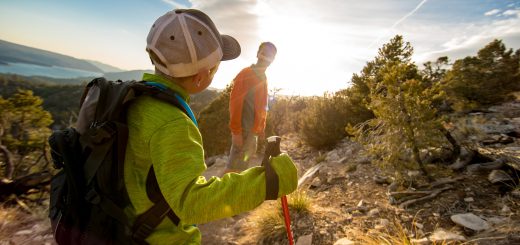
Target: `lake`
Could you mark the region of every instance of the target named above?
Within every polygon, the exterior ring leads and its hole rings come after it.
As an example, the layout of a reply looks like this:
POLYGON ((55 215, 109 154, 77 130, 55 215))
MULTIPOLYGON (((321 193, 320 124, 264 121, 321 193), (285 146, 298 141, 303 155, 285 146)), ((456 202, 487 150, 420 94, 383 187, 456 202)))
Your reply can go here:
POLYGON ((76 69, 62 67, 52 66, 42 66, 30 64, 22 63, 7 63, 7 65, 3 64, 0 64, 0 73, 8 73, 21 75, 26 76, 41 76, 57 78, 68 78, 91 77, 100 77, 104 74, 95 72, 87 71, 76 69))

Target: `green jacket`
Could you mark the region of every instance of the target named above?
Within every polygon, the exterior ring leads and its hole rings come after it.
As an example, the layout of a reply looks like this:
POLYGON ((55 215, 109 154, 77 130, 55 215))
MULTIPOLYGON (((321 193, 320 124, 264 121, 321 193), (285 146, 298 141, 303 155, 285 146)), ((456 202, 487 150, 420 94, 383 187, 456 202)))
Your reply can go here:
MULTIPOLYGON (((261 204, 265 198, 265 176, 263 167, 257 167, 251 168, 239 174, 226 174, 222 178, 214 177, 207 179, 201 175, 206 170, 202 140, 199 130, 191 120, 180 109, 165 102, 146 96, 137 99, 130 107, 127 115, 129 131, 129 135, 126 153, 124 174, 125 182, 131 203, 125 210, 131 221, 138 215, 149 209, 152 205, 146 194, 146 179, 148 171, 153 164, 159 187, 163 195, 172 209, 180 219, 179 227, 175 226, 169 219, 165 219, 147 239, 150 244, 201 244, 201 235, 199 229, 193 225, 233 216, 242 212, 250 210, 261 204)), ((273 159, 271 164, 279 176, 279 196, 289 194, 297 188, 297 172, 292 160, 284 154, 273 159)), ((184 99, 189 100, 188 95, 181 87, 158 75, 144 74, 143 80, 161 83, 180 94, 184 99)))

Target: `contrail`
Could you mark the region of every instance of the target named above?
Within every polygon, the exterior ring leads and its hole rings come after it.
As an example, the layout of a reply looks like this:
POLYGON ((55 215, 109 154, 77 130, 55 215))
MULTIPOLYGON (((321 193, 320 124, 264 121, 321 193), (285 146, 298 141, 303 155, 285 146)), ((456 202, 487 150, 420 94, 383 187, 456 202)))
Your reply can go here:
POLYGON ((412 15, 421 8, 421 6, 425 4, 428 0, 422 0, 414 9, 405 15, 395 22, 385 34, 378 37, 378 39, 372 42, 369 46, 370 49, 374 44, 375 44, 381 40, 382 38, 388 34, 388 32, 392 30, 398 25, 412 15))

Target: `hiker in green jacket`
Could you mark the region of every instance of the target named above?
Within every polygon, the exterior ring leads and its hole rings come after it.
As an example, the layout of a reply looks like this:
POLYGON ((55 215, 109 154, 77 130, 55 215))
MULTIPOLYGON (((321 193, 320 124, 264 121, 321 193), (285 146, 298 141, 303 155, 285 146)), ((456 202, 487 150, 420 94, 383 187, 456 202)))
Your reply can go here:
MULTIPOLYGON (((125 160, 124 177, 131 205, 125 210, 131 221, 154 205, 146 194, 146 182, 149 171, 152 167, 160 190, 166 201, 180 221, 177 225, 166 217, 145 241, 151 244, 201 244, 201 234, 195 225, 231 216, 256 208, 266 199, 266 189, 275 185, 266 181, 264 167, 254 167, 240 173, 225 174, 222 178, 214 177, 207 179, 201 175, 206 169, 202 139, 193 115, 167 103, 147 96, 141 96, 129 107, 127 116, 129 134, 125 160)), ((240 46, 234 38, 220 34, 208 16, 197 10, 188 9, 170 11, 156 20, 148 35, 146 49, 155 67, 155 74, 144 74, 143 79, 153 84, 169 88, 178 94, 186 108, 190 111, 185 102, 189 102, 189 95, 200 92, 209 86, 220 62, 238 57, 240 53, 240 46)), ((297 186, 297 171, 293 161, 285 154, 272 158, 271 164, 279 179, 278 197, 293 192, 297 186)))

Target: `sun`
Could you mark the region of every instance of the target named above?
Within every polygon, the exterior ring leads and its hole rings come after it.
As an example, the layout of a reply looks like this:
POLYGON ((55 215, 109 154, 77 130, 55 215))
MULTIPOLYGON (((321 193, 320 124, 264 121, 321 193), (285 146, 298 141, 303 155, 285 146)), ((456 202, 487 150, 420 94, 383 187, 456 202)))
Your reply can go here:
POLYGON ((337 64, 334 59, 343 53, 349 53, 344 47, 339 48, 334 38, 334 33, 330 27, 320 21, 302 12, 292 11, 281 13, 271 7, 265 2, 259 1, 257 10, 260 15, 258 21, 258 35, 261 41, 272 41, 277 47, 278 51, 276 59, 267 72, 270 87, 281 88, 283 93, 306 95, 315 94, 319 91, 331 90, 334 89, 324 85, 332 79, 338 79, 338 77, 330 78, 336 73, 338 68, 330 64, 337 64))

